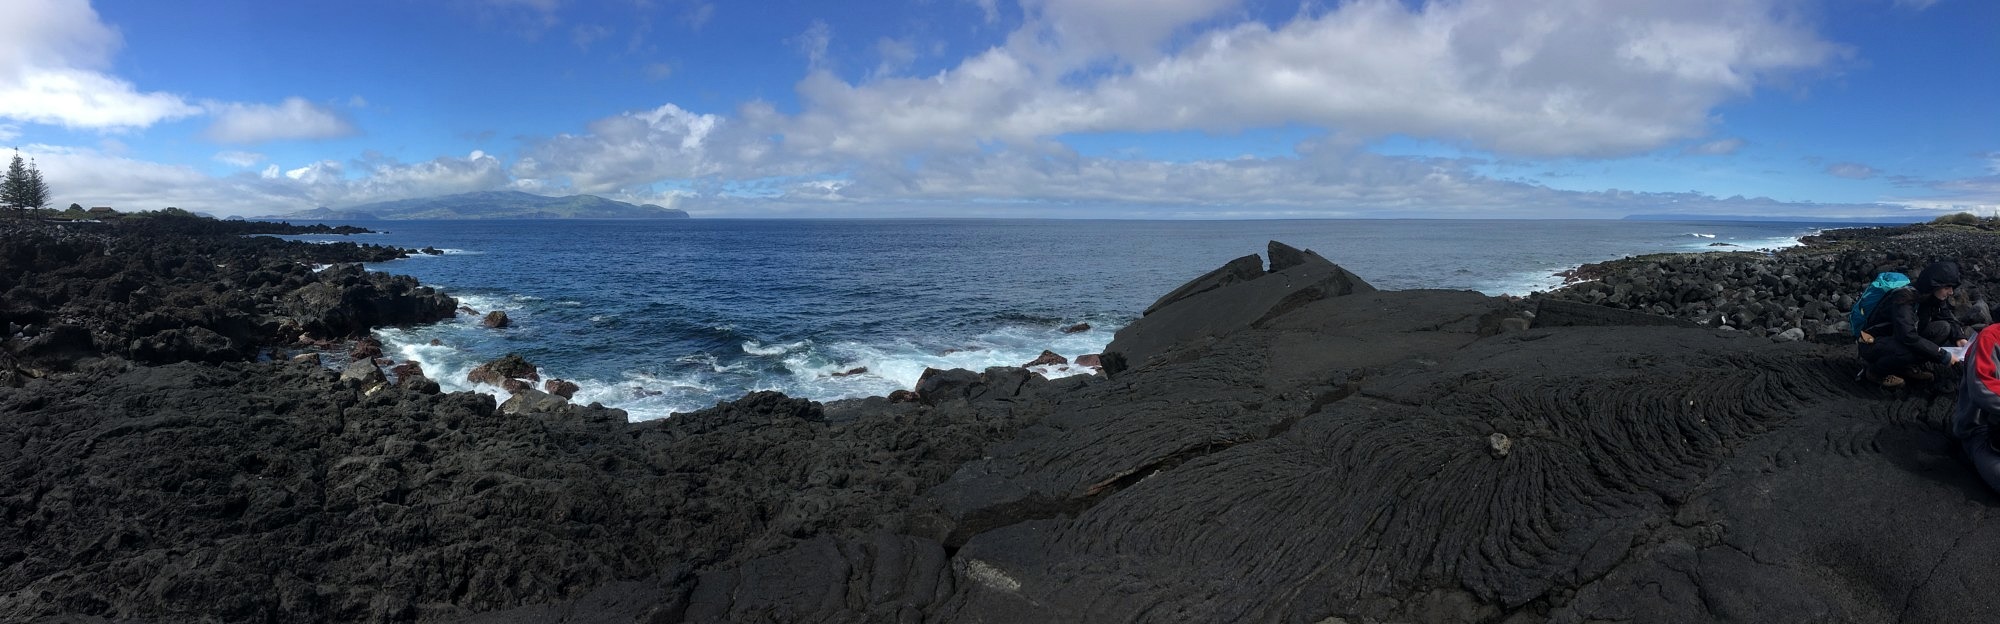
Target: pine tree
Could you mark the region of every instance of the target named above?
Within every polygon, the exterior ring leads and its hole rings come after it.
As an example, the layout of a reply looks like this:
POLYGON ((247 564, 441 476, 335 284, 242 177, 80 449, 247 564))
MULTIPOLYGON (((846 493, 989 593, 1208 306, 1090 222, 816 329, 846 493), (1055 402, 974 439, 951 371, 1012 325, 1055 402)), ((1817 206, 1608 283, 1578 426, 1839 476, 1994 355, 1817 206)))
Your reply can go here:
POLYGON ((25 205, 27 200, 28 182, 27 170, 24 162, 17 151, 13 158, 3 181, 0 181, 0 204, 17 209, 25 205))
POLYGON ((24 207, 40 209, 46 207, 49 202, 49 191, 37 166, 31 161, 28 168, 28 180, 27 189, 24 195, 25 200, 24 207))

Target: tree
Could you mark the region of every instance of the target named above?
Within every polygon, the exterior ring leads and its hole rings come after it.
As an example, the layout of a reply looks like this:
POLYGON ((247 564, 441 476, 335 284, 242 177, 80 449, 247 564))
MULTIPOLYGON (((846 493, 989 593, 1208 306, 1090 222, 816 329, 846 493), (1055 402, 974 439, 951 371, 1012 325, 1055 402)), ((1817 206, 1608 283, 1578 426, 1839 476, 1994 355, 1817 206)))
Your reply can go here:
POLYGON ((3 180, 0 180, 0 203, 18 210, 28 202, 29 180, 26 165, 17 150, 3 180))
POLYGON ((25 200, 24 207, 40 209, 47 206, 49 202, 49 191, 37 166, 31 161, 28 168, 28 182, 23 196, 25 200))

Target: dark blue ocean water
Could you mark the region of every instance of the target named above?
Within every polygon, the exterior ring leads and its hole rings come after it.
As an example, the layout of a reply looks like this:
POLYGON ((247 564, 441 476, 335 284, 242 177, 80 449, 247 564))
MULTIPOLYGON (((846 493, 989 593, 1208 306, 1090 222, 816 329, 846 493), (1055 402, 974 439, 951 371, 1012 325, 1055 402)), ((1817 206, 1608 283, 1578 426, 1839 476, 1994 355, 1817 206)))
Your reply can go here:
POLYGON ((386 233, 354 237, 357 242, 446 249, 449 253, 383 263, 370 268, 415 276, 479 311, 506 310, 515 326, 500 330, 483 328, 471 314, 437 326, 380 331, 392 358, 417 360, 449 390, 478 389, 463 381, 471 367, 510 352, 520 353, 550 376, 574 380, 584 388, 576 398, 627 409, 635 419, 657 418, 765 389, 821 400, 877 395, 912 386, 923 369, 1023 364, 1047 348, 1068 357, 1101 351, 1113 334, 1159 296, 1237 256, 1262 252, 1270 239, 1314 250, 1384 289, 1437 288, 1520 294, 1560 284, 1554 273, 1577 265, 1640 253, 1782 247, 1817 228, 1803 224, 1594 221, 1331 220, 1302 221, 712 220, 670 221, 395 221, 360 224, 386 233), (1087 322, 1094 329, 1066 335, 1061 328, 1087 322), (867 373, 834 376, 860 367, 867 373))

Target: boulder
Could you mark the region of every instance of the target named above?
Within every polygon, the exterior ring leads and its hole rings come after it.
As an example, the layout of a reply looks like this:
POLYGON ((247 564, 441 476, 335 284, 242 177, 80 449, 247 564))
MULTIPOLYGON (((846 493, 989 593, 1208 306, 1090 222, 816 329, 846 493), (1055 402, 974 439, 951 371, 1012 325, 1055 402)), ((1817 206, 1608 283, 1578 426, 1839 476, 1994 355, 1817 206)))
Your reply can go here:
POLYGON ((576 383, 567 380, 559 379, 549 379, 544 384, 544 390, 549 393, 559 396, 565 399, 571 399, 580 388, 576 383))
POLYGON ((1098 368, 1102 368, 1101 356, 1098 354, 1086 354, 1077 356, 1074 360, 1072 364, 1085 367, 1098 368))
POLYGON ((1088 323, 1079 323, 1062 328, 1063 333, 1070 334, 1078 333, 1092 329, 1092 326, 1088 323))
POLYGON ((426 377, 421 365, 417 361, 411 360, 396 365, 391 368, 389 372, 397 377, 400 382, 409 379, 426 377))
POLYGON ((1266 324, 1302 307, 1327 298, 1374 291, 1373 287, 1357 276, 1309 251, 1294 253, 1281 245, 1279 271, 1263 273, 1255 255, 1239 258, 1176 289, 1173 294, 1155 303, 1143 317, 1118 331, 1111 344, 1106 347, 1106 373, 1117 375, 1113 362, 1125 362, 1136 367, 1176 346, 1266 324), (1123 360, 1108 359, 1110 353, 1121 353, 1123 360))
POLYGON ((1065 357, 1048 350, 1044 350, 1038 357, 1033 360, 1022 365, 1023 368, 1039 366, 1046 366, 1067 365, 1070 361, 1065 357))
POLYGON ((379 340, 371 336, 365 336, 356 340, 349 352, 349 360, 381 358, 384 354, 383 347, 379 340))
POLYGON ((468 381, 478 383, 499 384, 501 379, 510 378, 519 378, 534 381, 541 381, 535 366, 517 354, 510 353, 502 357, 476 367, 468 373, 468 381))
POLYGON ((516 394, 532 389, 532 385, 528 382, 520 379, 508 378, 501 381, 500 386, 509 393, 516 394))
POLYGON ((511 322, 506 312, 499 310, 495 310, 486 314, 481 321, 483 326, 496 329, 508 327, 511 322))
POLYGON ((500 405, 499 412, 509 415, 519 415, 532 413, 549 414, 563 413, 571 406, 565 398, 529 388, 524 388, 514 394, 500 405))
POLYGON ((836 372, 831 374, 832 377, 843 377, 867 373, 869 369, 865 367, 856 367, 843 372, 836 372))
POLYGON ((388 381, 380 368, 375 365, 372 360, 354 360, 347 364, 340 377, 341 382, 351 387, 370 390, 385 385, 388 381))

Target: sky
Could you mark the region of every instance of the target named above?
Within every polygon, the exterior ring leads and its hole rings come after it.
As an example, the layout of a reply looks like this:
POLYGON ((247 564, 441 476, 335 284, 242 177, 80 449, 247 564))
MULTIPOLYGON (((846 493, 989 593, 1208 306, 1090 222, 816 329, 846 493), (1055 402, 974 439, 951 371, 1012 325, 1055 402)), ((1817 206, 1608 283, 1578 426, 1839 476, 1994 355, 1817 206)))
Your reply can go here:
POLYGON ((697 217, 1323 218, 1619 218, 1634 214, 1914 219, 1961 211, 2000 213, 2000 1, 1984 0, 1289 0, 878 0, 870 3, 738 0, 354 0, 336 3, 247 0, 7 0, 0 16, 0 138, 43 171, 55 203, 143 210, 172 206, 223 216, 254 216, 472 191, 515 190, 546 195, 588 194, 684 209, 697 217))

